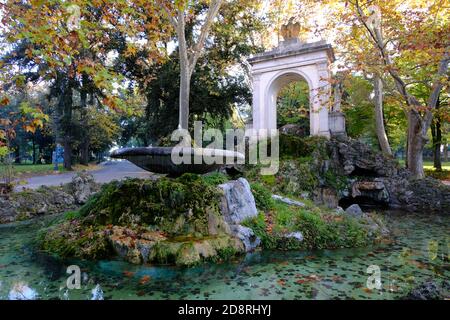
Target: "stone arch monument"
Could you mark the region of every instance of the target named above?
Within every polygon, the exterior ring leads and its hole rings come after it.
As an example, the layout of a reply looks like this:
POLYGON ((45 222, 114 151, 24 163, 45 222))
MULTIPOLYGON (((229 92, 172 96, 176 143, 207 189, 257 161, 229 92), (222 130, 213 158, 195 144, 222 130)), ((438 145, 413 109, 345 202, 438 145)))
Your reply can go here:
POLYGON ((339 106, 330 109, 331 86, 329 80, 331 76, 330 65, 335 59, 332 47, 324 41, 305 43, 299 40, 300 25, 291 21, 282 27, 282 34, 284 41, 277 47, 270 51, 256 55, 248 60, 252 67, 253 87, 253 129, 277 129, 277 97, 280 90, 289 83, 294 81, 305 80, 309 86, 310 96, 310 135, 328 136, 338 134, 345 134, 345 122, 339 106))

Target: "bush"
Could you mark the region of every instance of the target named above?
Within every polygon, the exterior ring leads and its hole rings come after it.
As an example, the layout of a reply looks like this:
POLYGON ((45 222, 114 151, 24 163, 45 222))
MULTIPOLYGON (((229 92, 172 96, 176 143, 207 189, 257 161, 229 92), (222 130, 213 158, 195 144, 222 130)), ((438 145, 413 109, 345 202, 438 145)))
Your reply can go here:
POLYGON ((364 227, 351 218, 340 216, 335 213, 327 213, 326 218, 322 217, 321 212, 317 207, 309 208, 299 208, 277 203, 273 211, 266 214, 260 213, 256 218, 250 219, 244 222, 245 226, 250 227, 261 240, 264 248, 269 249, 295 250, 300 249, 329 249, 349 247, 358 247, 367 245, 369 242, 368 232, 364 227), (300 242, 294 239, 285 237, 286 234, 298 231, 302 233, 304 240, 300 242))
POLYGON ((273 199, 272 200, 272 195, 270 191, 265 188, 265 187, 258 183, 251 183, 251 188, 253 195, 255 199, 256 205, 259 210, 267 211, 273 209, 275 203, 273 199))
POLYGON ((280 134, 279 139, 279 152, 280 158, 285 159, 306 157, 311 156, 314 152, 318 151, 326 153, 326 148, 325 144, 327 140, 325 138, 316 136, 303 138, 294 135, 284 134, 280 134))
POLYGON ((217 186, 221 184, 223 184, 229 181, 229 178, 224 174, 219 172, 215 172, 204 176, 202 176, 203 181, 207 184, 211 186, 217 186))

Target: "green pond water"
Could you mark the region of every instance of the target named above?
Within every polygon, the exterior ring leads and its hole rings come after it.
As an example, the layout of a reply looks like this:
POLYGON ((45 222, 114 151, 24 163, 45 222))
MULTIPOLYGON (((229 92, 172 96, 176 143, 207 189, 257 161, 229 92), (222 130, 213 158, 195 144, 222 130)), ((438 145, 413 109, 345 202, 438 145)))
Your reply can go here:
POLYGON ((259 252, 222 264, 208 264, 193 268, 181 268, 169 266, 133 265, 119 261, 62 261, 37 252, 33 247, 33 238, 48 218, 10 225, 0 226, 0 299, 18 299, 22 298, 45 299, 252 299, 395 299, 403 296, 414 286, 430 279, 440 280, 449 279, 450 273, 449 255, 450 237, 450 217, 405 214, 397 212, 385 212, 385 218, 395 237, 393 242, 362 249, 323 250, 303 252, 259 252), (68 265, 79 265, 82 273, 82 289, 66 289, 68 265), (366 285, 369 275, 367 268, 371 265, 380 266, 382 290, 369 290, 366 285))

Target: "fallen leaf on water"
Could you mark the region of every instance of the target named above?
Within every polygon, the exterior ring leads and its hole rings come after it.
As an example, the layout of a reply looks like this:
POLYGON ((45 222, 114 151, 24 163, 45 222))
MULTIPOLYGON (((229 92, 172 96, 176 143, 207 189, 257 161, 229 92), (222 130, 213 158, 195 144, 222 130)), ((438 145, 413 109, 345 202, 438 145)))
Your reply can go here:
POLYGON ((364 292, 369 293, 373 293, 371 292, 373 291, 368 288, 363 288, 364 292))
POLYGON ((134 276, 134 272, 126 271, 124 271, 123 274, 124 276, 129 277, 133 277, 134 276))
POLYGON ((143 285, 147 283, 151 280, 151 277, 147 275, 146 275, 142 277, 139 282, 142 286, 143 285))
POLYGON ((284 279, 280 279, 276 281, 278 282, 277 283, 282 286, 285 286, 285 280, 284 279))
POLYGON ((321 278, 318 276, 314 274, 307 276, 307 279, 311 281, 319 281, 321 278))

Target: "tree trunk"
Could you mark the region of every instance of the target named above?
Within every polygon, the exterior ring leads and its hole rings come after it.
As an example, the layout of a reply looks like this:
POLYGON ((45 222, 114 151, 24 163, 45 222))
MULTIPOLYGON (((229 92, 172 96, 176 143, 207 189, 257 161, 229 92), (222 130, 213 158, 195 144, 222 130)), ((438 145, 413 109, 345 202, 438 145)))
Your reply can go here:
POLYGON ((423 150, 427 142, 427 140, 422 132, 423 124, 422 120, 415 110, 408 111, 408 138, 407 161, 407 167, 412 173, 416 178, 424 178, 423 161, 423 150))
MULTIPOLYGON (((439 114, 438 112, 435 116, 434 130, 432 128, 433 142, 433 152, 434 168, 438 171, 442 171, 441 154, 442 136, 441 123, 441 119, 439 114), (433 132, 434 131, 434 135, 433 132)), ((438 110, 440 106, 440 101, 439 97, 438 97, 436 105, 436 110, 438 110)))
POLYGON ((445 163, 446 162, 448 162, 448 145, 446 142, 444 145, 443 155, 445 163))
POLYGON ((436 120, 436 124, 434 125, 435 129, 435 135, 433 138, 433 148, 434 168, 438 171, 442 171, 441 154, 441 146, 442 136, 441 125, 439 117, 437 117, 436 120))
POLYGON ((72 79, 68 80, 67 88, 63 88, 62 93, 62 104, 63 112, 62 127, 64 135, 63 139, 64 153, 64 168, 68 170, 72 170, 72 129, 73 131, 72 116, 73 101, 72 92, 72 79))
POLYGON ((80 148, 80 164, 84 165, 88 165, 89 163, 90 158, 89 155, 89 141, 86 139, 82 144, 80 148))
POLYGON ((180 80, 179 103, 179 127, 183 129, 188 129, 189 114, 189 98, 190 92, 191 68, 190 64, 185 32, 185 22, 184 11, 179 10, 178 14, 178 18, 177 33, 179 45, 180 73, 180 80))
POLYGON ((375 109, 376 131, 377 136, 379 144, 383 153, 390 155, 392 155, 392 151, 386 134, 384 122, 383 107, 383 84, 381 78, 377 76, 374 76, 374 87, 375 95, 374 99, 375 109))
POLYGON ((64 168, 68 170, 72 170, 72 149, 71 142, 69 137, 64 137, 64 141, 63 145, 64 149, 64 168))
POLYGON ((36 153, 35 138, 34 134, 33 133, 32 140, 32 154, 33 164, 36 164, 36 153))
POLYGON ((82 87, 80 91, 80 103, 81 111, 80 109, 81 117, 81 123, 84 128, 86 128, 82 133, 82 139, 80 149, 80 164, 84 165, 88 165, 89 161, 89 147, 90 143, 89 138, 90 140, 88 129, 87 131, 88 126, 87 115, 87 102, 88 90, 87 92, 88 79, 86 74, 82 74, 82 87))
MULTIPOLYGON (((190 83, 191 77, 189 74, 189 69, 185 62, 180 62, 180 85, 179 106, 180 110, 179 115, 179 126, 183 129, 188 129, 189 119, 189 109, 190 83)), ((184 59, 179 59, 182 60, 184 59)))
POLYGON ((14 161, 16 164, 20 164, 21 162, 20 152, 20 148, 19 143, 15 149, 15 155, 14 159, 15 157, 14 161))

